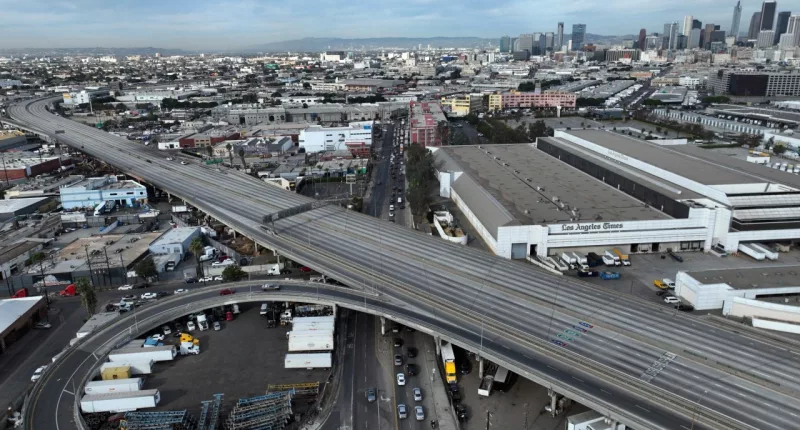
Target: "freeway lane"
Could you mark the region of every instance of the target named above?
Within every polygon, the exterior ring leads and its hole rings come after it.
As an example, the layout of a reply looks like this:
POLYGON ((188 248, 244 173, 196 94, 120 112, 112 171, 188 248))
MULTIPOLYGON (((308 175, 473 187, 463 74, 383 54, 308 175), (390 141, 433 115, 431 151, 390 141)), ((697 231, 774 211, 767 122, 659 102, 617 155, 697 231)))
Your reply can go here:
POLYGON ((740 420, 756 428, 791 428, 800 414, 798 396, 800 376, 795 353, 773 343, 757 342, 706 324, 697 319, 579 282, 557 277, 468 248, 460 247, 341 208, 325 207, 276 222, 277 236, 259 227, 262 215, 310 200, 269 186, 234 171, 166 162, 157 152, 86 126, 47 114, 42 101, 13 106, 9 111, 13 117, 43 131, 67 130, 59 139, 181 197, 264 245, 281 250, 285 255, 355 287, 375 288, 386 297, 405 304, 409 311, 428 309, 440 318, 432 327, 477 327, 471 334, 485 332, 483 346, 487 356, 508 362, 510 367, 545 385, 552 384, 594 409, 609 411, 638 428, 689 428, 694 414, 703 423, 715 410, 734 420, 717 428, 733 427, 740 420), (647 384, 640 377, 668 352, 677 356, 647 384), (596 326, 588 335, 577 336, 567 333, 581 320, 596 326), (559 334, 570 336, 567 348, 560 348, 548 342, 559 334), (508 339, 503 347, 485 339, 508 339), (626 395, 616 385, 635 390, 626 395), (644 396, 639 390, 646 388, 655 392, 644 396), (672 408, 664 404, 664 399, 674 399, 672 408))

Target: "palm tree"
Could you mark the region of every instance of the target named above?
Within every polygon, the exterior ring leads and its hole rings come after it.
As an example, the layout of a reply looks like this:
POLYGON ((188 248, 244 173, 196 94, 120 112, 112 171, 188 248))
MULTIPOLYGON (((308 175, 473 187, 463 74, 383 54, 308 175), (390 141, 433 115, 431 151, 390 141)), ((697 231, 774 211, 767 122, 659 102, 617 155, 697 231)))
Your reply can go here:
POLYGON ((231 142, 226 144, 226 149, 228 150, 231 167, 233 166, 233 154, 231 142))
POLYGON ((200 263, 200 256, 204 248, 204 241, 199 237, 195 237, 189 245, 189 249, 195 257, 196 262, 197 266, 196 271, 198 277, 203 277, 202 266, 200 263))

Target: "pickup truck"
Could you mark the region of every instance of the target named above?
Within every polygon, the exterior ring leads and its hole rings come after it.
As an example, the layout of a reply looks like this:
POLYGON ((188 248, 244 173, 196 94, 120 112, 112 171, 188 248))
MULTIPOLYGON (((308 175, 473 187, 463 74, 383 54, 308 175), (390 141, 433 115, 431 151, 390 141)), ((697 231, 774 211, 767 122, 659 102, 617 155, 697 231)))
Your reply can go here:
POLYGON ((654 280, 653 282, 656 287, 664 290, 669 288, 668 285, 661 280, 654 280))

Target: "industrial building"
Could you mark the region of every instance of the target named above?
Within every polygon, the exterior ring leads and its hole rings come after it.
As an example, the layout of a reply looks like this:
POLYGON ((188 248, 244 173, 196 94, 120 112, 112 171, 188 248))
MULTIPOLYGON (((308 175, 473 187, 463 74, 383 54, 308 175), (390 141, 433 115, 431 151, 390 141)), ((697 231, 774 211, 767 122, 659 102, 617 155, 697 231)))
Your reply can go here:
POLYGON ((432 102, 409 102, 409 120, 410 144, 416 143, 426 147, 433 147, 440 146, 447 141, 447 136, 449 132, 449 128, 447 125, 447 120, 441 107, 438 103, 432 102))
POLYGON ((24 145, 27 143, 27 139, 24 133, 19 131, 12 131, 0 130, 0 150, 4 151, 24 145))
POLYGON ((475 94, 468 94, 460 96, 442 97, 439 102, 445 112, 447 112, 448 116, 461 117, 471 114, 474 114, 482 110, 483 99, 483 95, 479 93, 475 94))
POLYGON ((299 141, 299 147, 304 149, 308 153, 327 151, 345 150, 352 146, 359 147, 368 147, 372 145, 372 121, 367 121, 363 122, 355 122, 351 123, 346 127, 333 127, 311 126, 300 132, 299 141))
POLYGON ((323 104, 311 105, 306 108, 300 107, 264 107, 254 104, 247 104, 231 106, 223 105, 212 108, 211 113, 213 119, 240 126, 265 125, 292 123, 338 124, 354 121, 379 120, 388 119, 394 114, 407 110, 408 102, 381 102, 373 104, 323 104))
POLYGON ((19 216, 32 214, 37 212, 39 208, 50 200, 48 197, 31 197, 33 198, 10 199, 4 200, 0 200, 0 222, 3 222, 19 216))
POLYGON ((46 241, 42 240, 30 240, 22 239, 14 243, 4 245, 0 251, 0 279, 7 279, 12 276, 18 274, 21 270, 25 268, 25 262, 28 261, 33 254, 40 251, 44 248, 46 241))
POLYGON ((7 348, 32 328, 35 323, 45 318, 47 313, 47 304, 44 296, 29 297, 0 300, 0 354, 6 353, 7 348))
POLYGON ((800 239, 800 177, 716 154, 688 145, 672 145, 667 147, 604 130, 556 131, 554 137, 539 138, 536 144, 448 147, 435 151, 439 169, 440 195, 451 198, 467 216, 478 232, 496 254, 509 258, 555 255, 563 249, 601 250, 614 245, 626 253, 708 250, 715 244, 734 251, 741 242, 800 239))
POLYGON ((575 108, 577 99, 575 94, 567 92, 547 92, 543 93, 511 91, 489 95, 489 110, 492 111, 514 108, 553 108, 557 107, 568 108, 575 108))
POLYGON ((200 237, 201 231, 199 227, 181 227, 171 229, 166 232, 156 240, 150 244, 148 248, 151 254, 158 255, 173 255, 178 256, 178 261, 182 260, 188 251, 191 243, 194 238, 200 237))
POLYGON ((60 198, 63 209, 68 210, 80 208, 97 208, 99 204, 126 206, 132 206, 147 199, 147 192, 146 187, 132 180, 121 180, 114 176, 108 175, 103 177, 87 178, 80 182, 59 189, 60 198))
POLYGON ((742 70, 725 70, 721 69, 710 75, 707 84, 707 88, 716 95, 727 95, 735 97, 766 99, 783 96, 800 96, 800 73, 796 71, 792 72, 777 72, 742 70))
POLYGON ((201 133, 194 133, 183 137, 178 140, 181 148, 203 148, 207 146, 213 146, 221 142, 240 139, 240 135, 239 132, 233 129, 228 129, 216 130, 212 129, 201 133))
POLYGON ((687 87, 664 87, 657 90, 650 95, 648 99, 657 100, 664 104, 681 104, 684 100, 688 91, 687 87))
POLYGON ((71 161, 64 160, 60 160, 59 157, 43 156, 27 152, 6 152, 2 154, 2 162, 0 162, 0 181, 12 181, 19 180, 53 172, 58 170, 64 164, 71 164, 71 161))

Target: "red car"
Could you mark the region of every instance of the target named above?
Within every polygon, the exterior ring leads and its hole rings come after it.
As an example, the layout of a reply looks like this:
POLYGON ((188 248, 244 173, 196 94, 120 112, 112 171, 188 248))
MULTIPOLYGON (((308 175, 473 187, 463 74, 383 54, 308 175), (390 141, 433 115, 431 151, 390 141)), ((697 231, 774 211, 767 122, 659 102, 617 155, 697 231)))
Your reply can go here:
POLYGON ((219 292, 219 295, 230 295, 235 293, 235 289, 224 289, 219 292))
POLYGON ((301 267, 298 269, 302 272, 307 273, 314 271, 310 268, 305 266, 301 267))

